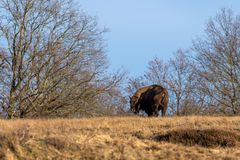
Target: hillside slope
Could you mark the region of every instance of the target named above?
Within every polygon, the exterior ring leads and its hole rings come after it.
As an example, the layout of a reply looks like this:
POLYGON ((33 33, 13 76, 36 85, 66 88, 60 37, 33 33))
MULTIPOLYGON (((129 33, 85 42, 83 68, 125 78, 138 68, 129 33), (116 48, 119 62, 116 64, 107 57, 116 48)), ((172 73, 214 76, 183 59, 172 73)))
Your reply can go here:
POLYGON ((125 117, 105 117, 101 118, 81 119, 65 119, 43 120, 0 120, 0 159, 128 159, 195 159, 238 159, 240 156, 240 117, 171 117, 161 118, 125 117))

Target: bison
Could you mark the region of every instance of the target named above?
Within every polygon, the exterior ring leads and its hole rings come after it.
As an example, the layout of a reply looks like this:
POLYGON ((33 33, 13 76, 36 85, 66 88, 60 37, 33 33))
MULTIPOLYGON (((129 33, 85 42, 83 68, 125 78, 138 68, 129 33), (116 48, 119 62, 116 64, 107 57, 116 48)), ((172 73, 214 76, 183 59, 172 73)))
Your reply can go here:
POLYGON ((168 102, 169 96, 168 98, 168 93, 166 89, 159 85, 150 85, 152 86, 148 86, 141 88, 138 90, 136 92, 131 98, 130 96, 130 106, 132 111, 136 114, 141 110, 145 111, 148 116, 158 116, 159 114, 160 109, 162 113, 162 116, 165 116, 167 110, 168 102))

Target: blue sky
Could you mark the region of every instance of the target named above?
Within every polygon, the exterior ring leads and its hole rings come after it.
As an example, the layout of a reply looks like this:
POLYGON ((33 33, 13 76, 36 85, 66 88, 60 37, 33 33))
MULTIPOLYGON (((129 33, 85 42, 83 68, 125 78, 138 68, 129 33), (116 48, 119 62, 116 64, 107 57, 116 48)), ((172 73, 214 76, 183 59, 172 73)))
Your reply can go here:
POLYGON ((221 8, 226 7, 233 9, 236 14, 240 14, 240 0, 147 0, 100 0, 79 0, 82 9, 92 16, 97 16, 100 27, 106 26, 110 31, 105 36, 107 47, 107 53, 110 63, 110 70, 116 70, 121 67, 129 71, 131 76, 138 76, 143 74, 147 67, 148 62, 154 58, 152 57, 158 57, 166 61, 170 59, 173 52, 180 48, 188 48, 191 44, 193 39, 197 36, 203 35, 205 26, 209 18, 215 16, 216 14, 221 8))

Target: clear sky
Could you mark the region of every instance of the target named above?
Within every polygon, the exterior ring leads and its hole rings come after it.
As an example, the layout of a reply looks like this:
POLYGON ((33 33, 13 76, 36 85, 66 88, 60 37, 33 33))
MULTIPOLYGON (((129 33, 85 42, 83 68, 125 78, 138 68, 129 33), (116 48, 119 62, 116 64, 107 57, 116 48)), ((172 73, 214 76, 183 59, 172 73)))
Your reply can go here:
POLYGON ((130 75, 135 76, 142 75, 146 69, 148 62, 154 58, 152 57, 158 57, 166 61, 171 57, 173 52, 180 48, 188 48, 191 44, 193 39, 197 36, 203 35, 205 26, 209 18, 215 16, 216 14, 221 8, 226 7, 233 9, 236 14, 240 14, 240 0, 117 0, 79 0, 82 9, 92 16, 97 16, 100 26, 106 26, 110 31, 105 36, 107 47, 107 53, 110 63, 110 69, 115 70, 119 68, 123 68, 129 71, 130 75))

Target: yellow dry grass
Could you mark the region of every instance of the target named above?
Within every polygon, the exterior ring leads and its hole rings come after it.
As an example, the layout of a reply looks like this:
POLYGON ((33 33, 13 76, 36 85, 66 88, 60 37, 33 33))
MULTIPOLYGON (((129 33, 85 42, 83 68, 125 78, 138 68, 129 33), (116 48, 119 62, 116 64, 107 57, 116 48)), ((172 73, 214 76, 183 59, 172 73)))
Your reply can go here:
POLYGON ((235 147, 220 147, 220 146, 208 148, 197 145, 187 146, 181 144, 166 142, 161 142, 154 140, 154 136, 166 133, 173 130, 184 129, 216 129, 228 131, 240 135, 240 117, 222 117, 192 116, 190 117, 173 117, 159 118, 129 117, 108 117, 84 119, 64 119, 42 120, 0 120, 0 159, 5 159, 9 160, 14 159, 96 159, 124 159, 128 160, 135 159, 176 159, 180 160, 191 159, 195 160, 200 159, 207 159, 211 160, 218 159, 240 159, 240 145, 238 141, 235 147))

